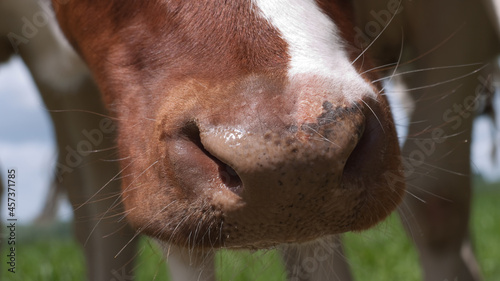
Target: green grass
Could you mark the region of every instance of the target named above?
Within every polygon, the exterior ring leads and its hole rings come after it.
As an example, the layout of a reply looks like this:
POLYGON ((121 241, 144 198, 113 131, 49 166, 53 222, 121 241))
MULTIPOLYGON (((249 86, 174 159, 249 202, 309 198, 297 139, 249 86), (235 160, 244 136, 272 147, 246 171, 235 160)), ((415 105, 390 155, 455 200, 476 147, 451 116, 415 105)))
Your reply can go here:
POLYGON ((371 230, 361 233, 350 233, 346 235, 344 239, 346 251, 355 280, 379 280, 388 281, 395 280, 414 281, 421 280, 421 276, 416 251, 406 235, 399 221, 399 217, 393 214, 384 222, 375 228, 371 230))
POLYGON ((474 199, 474 207, 472 217, 473 239, 475 244, 476 252, 486 280, 500 280, 500 192, 500 186, 497 186, 497 191, 487 191, 479 193, 474 199))
MULTIPOLYGON (((393 215, 388 220, 372 230, 357 234, 350 233, 344 237, 346 252, 356 280, 385 281, 398 280, 410 281, 422 280, 416 252, 412 244, 408 241, 397 216, 393 215)), ((64 280, 81 281, 85 271, 82 252, 71 236, 67 227, 60 226, 56 233, 53 229, 26 227, 18 228, 17 267, 17 274, 11 274, 6 271, 5 259, 8 249, 3 249, 0 258, 0 280, 17 281, 53 281, 64 280)), ((500 280, 500 235, 500 187, 495 190, 485 188, 475 193, 472 223, 476 252, 486 280, 500 280)), ((252 281, 256 280, 267 281, 285 281, 285 275, 278 254, 274 251, 241 252, 221 251, 216 258, 218 280, 252 281)), ((162 257, 152 242, 144 237, 140 246, 141 253, 137 267, 137 280, 167 280, 167 270, 162 257)))

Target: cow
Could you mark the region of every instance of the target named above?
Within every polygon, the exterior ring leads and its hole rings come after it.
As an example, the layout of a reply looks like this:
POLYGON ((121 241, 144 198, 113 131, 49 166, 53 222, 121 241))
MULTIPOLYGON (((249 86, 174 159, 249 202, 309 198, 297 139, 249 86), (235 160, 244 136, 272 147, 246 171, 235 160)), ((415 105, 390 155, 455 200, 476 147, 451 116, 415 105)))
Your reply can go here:
POLYGON ((473 117, 480 104, 481 94, 491 95, 494 90, 492 85, 495 68, 493 61, 500 50, 498 39, 498 18, 492 1, 380 1, 362 1, 356 1, 357 15, 360 23, 357 35, 361 44, 369 47, 370 56, 380 59, 376 65, 386 66, 398 62, 389 70, 388 79, 401 77, 415 105, 410 115, 408 137, 402 149, 402 153, 407 181, 407 194, 399 211, 404 226, 417 247, 425 280, 480 280, 481 276, 470 239, 469 220, 471 198, 470 145, 473 117), (377 39, 372 30, 387 27, 377 39))
MULTIPOLYGON (((42 94, 55 122, 61 163, 73 163, 67 147, 94 146, 91 153, 82 149, 89 164, 76 168, 58 164, 57 182, 68 190, 77 217, 98 217, 93 221, 81 220, 77 227, 86 249, 90 280, 111 280, 110 269, 131 264, 135 238, 140 232, 156 238, 165 250, 175 280, 214 280, 213 255, 217 248, 246 249, 281 247, 288 269, 314 253, 319 244, 334 243, 339 233, 367 229, 388 216, 405 197, 400 213, 419 249, 426 280, 478 280, 479 276, 468 238, 468 219, 470 194, 468 141, 472 124, 472 103, 490 80, 481 65, 496 56, 498 45, 495 27, 485 15, 485 7, 471 0, 459 3, 422 1, 247 1, 130 1, 52 0, 62 32, 87 65, 101 90, 104 106, 86 68, 70 48, 58 46, 53 32, 23 40, 11 36, 22 33, 20 4, 2 3, 17 26, 1 31, 15 41, 42 94), (381 79, 396 79, 400 74, 415 102, 409 136, 401 152, 381 79), (72 70, 50 75, 42 68, 48 57, 72 70), (113 126, 105 115, 117 122, 117 152, 112 136, 102 137, 113 126), (125 215, 135 232, 112 214, 125 215), (54 48, 38 48, 37 40, 50 42, 54 48), (111 233, 117 228, 121 232, 103 240, 93 239, 111 233), (120 161, 99 161, 103 154, 107 160, 112 155, 120 161), (443 24, 437 24, 445 13, 451 17, 443 24), (120 184, 122 202, 115 197, 120 184), (47 52, 38 58, 31 55, 40 51, 47 52), (83 134, 89 138, 85 143, 77 137, 83 134), (450 14, 445 7, 456 7, 450 14), (409 191, 405 194, 405 175, 409 191), (424 13, 429 21, 419 20, 424 13)), ((346 262, 331 256, 320 269, 308 275, 307 280, 351 279, 346 262)), ((291 280, 303 278, 289 273, 291 280)), ((36 16, 37 9, 27 13, 36 16)))

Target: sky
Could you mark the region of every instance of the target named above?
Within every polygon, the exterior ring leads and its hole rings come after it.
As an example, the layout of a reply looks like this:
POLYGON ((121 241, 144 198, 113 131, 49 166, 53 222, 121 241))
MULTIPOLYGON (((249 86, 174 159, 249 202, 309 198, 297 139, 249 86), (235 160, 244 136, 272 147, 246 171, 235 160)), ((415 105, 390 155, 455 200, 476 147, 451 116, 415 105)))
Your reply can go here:
MULTIPOLYGON (((42 208, 50 185, 54 164, 57 158, 53 129, 48 115, 32 81, 20 59, 16 58, 0 68, 0 169, 4 186, 8 169, 17 168, 16 204, 17 218, 22 222, 30 222, 35 218, 42 208)), ((58 216, 62 218, 71 218, 69 204, 65 203, 58 216)), ((5 193, 0 211, 3 221, 6 217, 6 198, 5 193)))
MULTIPOLYGON (((16 216, 21 223, 30 223, 40 213, 45 201, 53 172, 54 164, 57 158, 52 126, 49 117, 26 69, 19 58, 14 58, 7 64, 0 67, 0 170, 3 182, 5 182, 7 170, 11 168, 17 168, 16 216)), ((491 151, 492 135, 491 131, 492 125, 487 119, 483 118, 476 121, 472 149, 473 153, 472 166, 474 171, 493 181, 500 179, 500 164, 492 162, 491 151)), ((58 217, 65 220, 71 219, 71 212, 70 205, 66 202, 62 202, 58 217)), ((0 205, 3 222, 6 218, 6 197, 5 194, 0 205)), ((395 117, 404 130, 404 125, 402 117, 395 117)), ((500 109, 500 102, 497 93, 496 107, 500 109)), ((500 159, 500 148, 497 152, 497 159, 500 159)), ((496 142, 500 144, 500 138, 496 142)))

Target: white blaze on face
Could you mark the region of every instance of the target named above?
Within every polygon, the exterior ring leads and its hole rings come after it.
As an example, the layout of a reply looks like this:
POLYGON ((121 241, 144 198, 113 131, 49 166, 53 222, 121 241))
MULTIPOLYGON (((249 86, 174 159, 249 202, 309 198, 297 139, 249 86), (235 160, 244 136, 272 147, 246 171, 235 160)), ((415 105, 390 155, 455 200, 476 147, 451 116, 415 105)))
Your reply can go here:
POLYGON ((375 96, 373 88, 361 77, 352 64, 344 48, 344 41, 341 37, 339 29, 331 19, 320 8, 314 0, 252 0, 256 7, 255 10, 280 32, 283 39, 287 42, 290 58, 288 73, 290 82, 299 81, 298 84, 303 84, 303 80, 315 77, 322 81, 323 89, 331 92, 327 93, 316 92, 312 88, 301 90, 299 101, 305 101, 303 105, 299 105, 299 112, 306 112, 321 111, 322 102, 328 99, 332 99, 332 94, 343 98, 348 102, 359 101, 361 97, 375 96))

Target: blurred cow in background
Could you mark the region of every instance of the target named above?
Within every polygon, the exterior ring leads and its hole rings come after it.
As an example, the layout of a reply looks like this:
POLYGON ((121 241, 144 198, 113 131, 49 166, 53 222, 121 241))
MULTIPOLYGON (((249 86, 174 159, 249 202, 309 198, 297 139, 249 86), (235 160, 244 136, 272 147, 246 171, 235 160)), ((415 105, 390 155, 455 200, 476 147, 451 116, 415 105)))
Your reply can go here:
POLYGON ((496 58, 500 50, 498 38, 498 18, 493 1, 372 1, 357 0, 356 5, 360 24, 357 30, 357 37, 362 46, 366 46, 369 56, 376 59, 385 73, 387 81, 393 80, 402 81, 406 87, 406 95, 410 97, 414 104, 410 113, 408 137, 402 150, 408 192, 399 212, 410 237, 417 245, 426 280, 480 280, 479 268, 475 259, 470 240, 469 223, 471 196, 470 146, 473 120, 485 97, 491 97, 494 91, 493 85, 496 68, 496 58))
POLYGON ((115 127, 102 103, 100 94, 86 66, 64 39, 56 24, 50 1, 35 1, 27 0, 15 1, 8 0, 0 2, 0 61, 7 61, 11 55, 19 55, 27 66, 53 121, 59 153, 54 181, 54 188, 66 191, 74 209, 75 233, 84 250, 87 264, 87 279, 92 280, 111 280, 116 277, 112 272, 120 272, 124 266, 128 273, 132 271, 135 253, 133 237, 135 232, 123 221, 118 221, 123 210, 119 199, 120 181, 116 178, 119 171, 116 161, 117 157, 115 140, 116 136, 115 127), (124 253, 115 257, 120 250, 130 241, 131 246, 124 249, 124 253))

